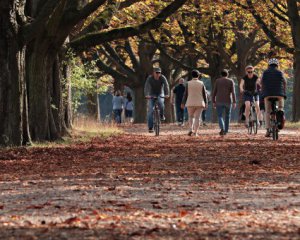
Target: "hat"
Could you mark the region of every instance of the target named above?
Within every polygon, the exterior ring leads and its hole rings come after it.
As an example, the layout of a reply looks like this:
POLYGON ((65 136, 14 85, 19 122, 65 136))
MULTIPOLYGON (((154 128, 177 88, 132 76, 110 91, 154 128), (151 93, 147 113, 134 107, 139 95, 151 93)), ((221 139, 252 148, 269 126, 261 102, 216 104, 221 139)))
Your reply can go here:
POLYGON ((161 68, 157 67, 156 67, 152 69, 154 70, 152 71, 157 72, 161 72, 161 68))
POLYGON ((279 63, 278 59, 274 58, 272 58, 268 61, 268 65, 277 65, 278 67, 279 63))

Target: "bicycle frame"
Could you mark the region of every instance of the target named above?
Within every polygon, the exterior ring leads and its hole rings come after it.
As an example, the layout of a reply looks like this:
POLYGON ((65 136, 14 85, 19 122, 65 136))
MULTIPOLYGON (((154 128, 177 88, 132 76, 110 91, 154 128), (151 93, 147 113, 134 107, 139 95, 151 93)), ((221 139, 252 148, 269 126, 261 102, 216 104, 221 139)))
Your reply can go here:
POLYGON ((278 110, 276 102, 279 100, 276 98, 272 98, 268 100, 271 102, 270 125, 270 127, 269 131, 270 131, 272 135, 272 139, 274 140, 278 140, 278 133, 279 131, 278 127, 277 114, 278 110))
POLYGON ((253 98, 251 102, 250 103, 249 123, 248 132, 250 134, 252 134, 252 132, 255 134, 257 134, 258 126, 257 119, 258 121, 257 114, 255 104, 255 98, 253 95, 253 98))
MULTIPOLYGON (((153 109, 153 124, 155 135, 155 136, 159 136, 160 132, 160 126, 161 122, 160 115, 160 110, 158 102, 158 97, 151 97, 148 99, 152 99, 154 100, 153 109)), ((159 98, 163 98, 165 97, 159 96, 159 98)))

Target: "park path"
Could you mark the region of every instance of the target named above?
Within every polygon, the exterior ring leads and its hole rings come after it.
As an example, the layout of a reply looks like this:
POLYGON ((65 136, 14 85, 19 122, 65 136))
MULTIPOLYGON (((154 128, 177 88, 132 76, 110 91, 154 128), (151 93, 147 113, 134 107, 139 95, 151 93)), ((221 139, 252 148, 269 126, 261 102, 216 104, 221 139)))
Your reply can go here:
POLYGON ((94 139, 90 142, 47 148, 30 148, 0 149, 0 239, 230 239, 300 239, 300 131, 289 129, 281 132, 277 142, 264 138, 262 129, 257 136, 249 136, 244 129, 235 124, 230 133, 224 137, 219 136, 215 124, 202 129, 199 137, 190 137, 186 135, 188 129, 172 125, 163 125, 161 136, 156 137, 146 132, 145 125, 123 126, 124 134, 104 139, 94 139))

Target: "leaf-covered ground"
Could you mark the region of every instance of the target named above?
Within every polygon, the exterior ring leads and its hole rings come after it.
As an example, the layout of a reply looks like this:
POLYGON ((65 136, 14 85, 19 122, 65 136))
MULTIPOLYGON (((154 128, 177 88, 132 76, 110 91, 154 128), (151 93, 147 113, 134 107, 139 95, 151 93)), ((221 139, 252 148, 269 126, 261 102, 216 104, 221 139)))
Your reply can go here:
POLYGON ((277 142, 264 138, 264 131, 260 130, 257 136, 247 135, 245 129, 235 126, 231 133, 223 137, 219 136, 215 125, 202 130, 199 137, 186 136, 187 130, 173 125, 163 126, 163 135, 156 137, 146 132, 144 125, 136 125, 125 129, 125 134, 104 139, 94 139, 90 142, 52 148, 30 148, 0 149, 0 239, 193 239, 300 239, 300 131, 291 129, 280 132, 280 138, 277 142))

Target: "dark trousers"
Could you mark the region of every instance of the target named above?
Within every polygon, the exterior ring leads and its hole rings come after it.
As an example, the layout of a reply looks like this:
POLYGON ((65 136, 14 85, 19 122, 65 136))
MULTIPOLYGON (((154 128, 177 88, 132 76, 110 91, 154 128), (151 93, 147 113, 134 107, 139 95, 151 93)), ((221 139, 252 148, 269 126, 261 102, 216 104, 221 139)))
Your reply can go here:
POLYGON ((177 122, 183 123, 184 119, 184 109, 181 108, 181 103, 176 103, 175 106, 176 110, 176 114, 177 122))

